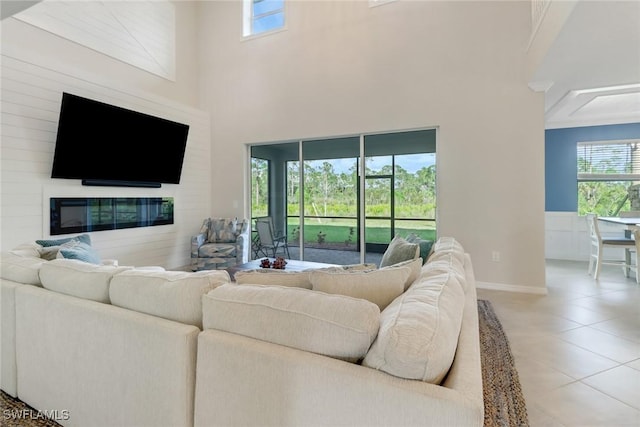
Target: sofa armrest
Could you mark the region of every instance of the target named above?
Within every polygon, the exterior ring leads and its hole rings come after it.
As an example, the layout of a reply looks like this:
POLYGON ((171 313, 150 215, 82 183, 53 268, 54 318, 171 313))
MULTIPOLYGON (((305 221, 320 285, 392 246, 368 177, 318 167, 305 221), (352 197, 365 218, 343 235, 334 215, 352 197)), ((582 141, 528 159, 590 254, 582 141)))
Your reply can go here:
POLYGON ((196 427, 214 425, 256 425, 285 426, 318 425, 381 426, 398 425, 483 426, 482 384, 470 391, 451 388, 419 381, 401 379, 373 369, 304 351, 212 329, 200 333, 198 343, 194 423, 196 427))
POLYGON ((239 235, 236 241, 236 260, 238 264, 248 263, 249 259, 249 253, 252 243, 250 239, 250 235, 248 231, 239 235))
POLYGON ((193 260, 198 258, 198 251, 201 246, 206 242, 207 237, 205 233, 200 233, 191 237, 191 254, 192 262, 194 261, 193 260))

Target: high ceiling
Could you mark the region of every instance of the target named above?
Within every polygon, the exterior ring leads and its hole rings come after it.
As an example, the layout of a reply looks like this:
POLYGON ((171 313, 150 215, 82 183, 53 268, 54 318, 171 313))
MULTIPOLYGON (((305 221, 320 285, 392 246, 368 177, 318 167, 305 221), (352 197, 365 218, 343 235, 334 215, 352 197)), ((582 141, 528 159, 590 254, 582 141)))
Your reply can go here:
MULTIPOLYGON (((546 128, 555 128, 605 124, 640 122, 640 0, 621 1, 617 0, 579 0, 556 40, 532 79, 534 85, 548 87, 545 96, 546 128)), ((18 1, 2 0, 0 7, 3 19, 38 2, 22 0, 18 1)))
POLYGON ((545 98, 546 124, 548 128, 570 127, 589 125, 640 122, 640 1, 621 1, 607 0, 601 1, 581 0, 577 4, 534 77, 533 81, 550 83, 545 98))

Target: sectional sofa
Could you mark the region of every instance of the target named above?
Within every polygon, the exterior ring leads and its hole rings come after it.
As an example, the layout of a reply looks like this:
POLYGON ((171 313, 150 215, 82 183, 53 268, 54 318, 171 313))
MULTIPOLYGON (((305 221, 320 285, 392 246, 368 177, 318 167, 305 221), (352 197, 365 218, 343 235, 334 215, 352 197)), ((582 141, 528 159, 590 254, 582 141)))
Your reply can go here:
POLYGON ((251 272, 231 283, 225 271, 184 272, 97 265, 70 259, 47 260, 10 252, 2 255, 1 274, 2 339, 0 388, 47 414, 56 414, 58 423, 69 426, 362 425, 423 425, 480 426, 484 422, 475 283, 469 256, 453 238, 440 238, 424 266, 420 257, 378 269, 362 268, 301 272, 295 274, 251 272))

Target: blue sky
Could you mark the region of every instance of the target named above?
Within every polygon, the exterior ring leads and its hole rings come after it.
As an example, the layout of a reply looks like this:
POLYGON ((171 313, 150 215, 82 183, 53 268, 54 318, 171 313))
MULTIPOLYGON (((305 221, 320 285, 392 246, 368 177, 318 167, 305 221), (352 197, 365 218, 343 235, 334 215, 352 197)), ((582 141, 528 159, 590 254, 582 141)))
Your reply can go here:
MULTIPOLYGON (((396 156, 396 162, 406 170, 411 173, 415 173, 421 168, 430 166, 435 164, 435 153, 424 153, 422 154, 404 155, 396 156)), ((333 166, 336 173, 347 173, 354 164, 354 160, 352 158, 348 159, 331 159, 330 162, 333 166)), ((375 168, 379 168, 386 164, 390 163, 389 156, 381 156, 373 159, 369 166, 375 168)))

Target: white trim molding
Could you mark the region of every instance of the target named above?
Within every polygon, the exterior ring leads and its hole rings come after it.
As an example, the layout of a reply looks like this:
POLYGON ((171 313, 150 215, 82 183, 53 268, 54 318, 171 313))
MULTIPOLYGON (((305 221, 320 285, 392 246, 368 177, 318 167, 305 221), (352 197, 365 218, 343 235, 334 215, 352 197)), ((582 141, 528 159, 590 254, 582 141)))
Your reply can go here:
POLYGON ((546 287, 525 286, 504 284, 500 283, 484 282, 480 281, 476 281, 476 288, 479 289, 513 292, 532 294, 539 295, 547 295, 548 291, 546 287))

